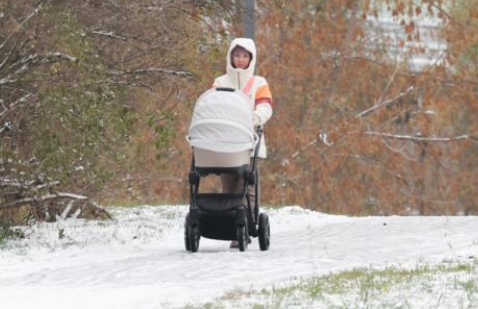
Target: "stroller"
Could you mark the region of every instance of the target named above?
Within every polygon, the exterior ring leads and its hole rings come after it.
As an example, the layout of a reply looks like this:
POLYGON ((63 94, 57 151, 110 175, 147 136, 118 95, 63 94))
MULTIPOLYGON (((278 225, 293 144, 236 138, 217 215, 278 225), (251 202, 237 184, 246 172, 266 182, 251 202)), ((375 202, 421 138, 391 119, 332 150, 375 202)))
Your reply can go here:
POLYGON ((221 240, 237 240, 240 251, 246 251, 251 237, 258 237, 260 250, 265 251, 269 249, 270 241, 270 227, 267 213, 259 213, 259 174, 257 168, 257 161, 258 151, 262 134, 262 128, 258 128, 254 133, 252 107, 249 98, 241 91, 231 88, 213 88, 202 94, 197 101, 195 106, 192 120, 187 139, 193 149, 193 153, 189 175, 190 199, 189 211, 185 219, 185 246, 187 251, 198 252, 200 237, 221 240), (240 193, 203 193, 199 191, 201 181, 205 176, 212 175, 230 174, 239 176, 243 185, 240 193), (253 186, 256 194, 255 205, 251 205, 248 187, 253 186))

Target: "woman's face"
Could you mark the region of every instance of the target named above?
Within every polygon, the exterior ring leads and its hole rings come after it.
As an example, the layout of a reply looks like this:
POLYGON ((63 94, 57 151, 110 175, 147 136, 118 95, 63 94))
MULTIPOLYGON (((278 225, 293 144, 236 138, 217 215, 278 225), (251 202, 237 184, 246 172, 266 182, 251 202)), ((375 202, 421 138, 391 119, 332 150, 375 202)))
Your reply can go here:
POLYGON ((232 61, 235 68, 244 69, 248 67, 251 60, 250 53, 245 50, 241 48, 238 48, 233 51, 232 56, 232 61))

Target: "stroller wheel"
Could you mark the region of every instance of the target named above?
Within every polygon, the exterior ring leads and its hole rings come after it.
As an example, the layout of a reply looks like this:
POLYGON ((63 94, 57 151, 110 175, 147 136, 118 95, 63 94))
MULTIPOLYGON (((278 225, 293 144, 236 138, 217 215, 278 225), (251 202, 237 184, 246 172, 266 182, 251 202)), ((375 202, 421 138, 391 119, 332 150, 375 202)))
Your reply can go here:
POLYGON ((189 212, 186 216, 185 220, 184 231, 184 235, 185 247, 187 251, 191 251, 190 240, 190 229, 189 216, 189 212))
POLYGON ((185 220, 185 233, 184 235, 185 247, 187 251, 196 252, 198 251, 199 245, 200 236, 198 226, 192 226, 190 220, 190 214, 188 213, 185 220))
POLYGON ((255 174, 255 183, 254 187, 255 193, 255 205, 253 205, 254 213, 254 219, 256 223, 258 222, 259 210, 260 200, 261 196, 260 183, 260 176, 259 171, 260 170, 256 169, 255 174))
POLYGON ((247 224, 241 226, 237 226, 237 239, 239 246, 239 251, 243 252, 248 249, 247 248, 249 241, 248 231, 247 224))
POLYGON ((269 249, 270 243, 270 226, 268 216, 266 213, 261 213, 259 216, 259 242, 260 250, 262 251, 266 251, 269 249))
POLYGON ((189 229, 189 234, 188 239, 189 237, 189 243, 190 251, 193 252, 197 252, 199 247, 199 242, 200 238, 198 226, 190 226, 189 229))

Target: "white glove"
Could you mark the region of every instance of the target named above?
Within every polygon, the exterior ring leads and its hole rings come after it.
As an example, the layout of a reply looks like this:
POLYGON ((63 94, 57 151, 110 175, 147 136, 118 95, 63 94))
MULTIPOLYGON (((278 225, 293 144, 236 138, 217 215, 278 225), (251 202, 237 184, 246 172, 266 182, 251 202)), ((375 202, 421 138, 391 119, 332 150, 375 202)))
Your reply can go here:
POLYGON ((262 126, 266 125, 265 124, 270 118, 273 112, 270 104, 259 104, 253 112, 254 115, 258 117, 258 125, 262 126))
POLYGON ((258 127, 258 126, 262 125, 262 123, 260 117, 255 113, 253 113, 253 122, 254 128, 258 127))

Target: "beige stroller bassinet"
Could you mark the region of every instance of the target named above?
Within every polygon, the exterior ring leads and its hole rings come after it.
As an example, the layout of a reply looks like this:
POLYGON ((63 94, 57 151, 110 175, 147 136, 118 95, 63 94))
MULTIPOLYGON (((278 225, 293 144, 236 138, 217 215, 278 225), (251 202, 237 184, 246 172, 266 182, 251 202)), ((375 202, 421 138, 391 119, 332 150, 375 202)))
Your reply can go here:
POLYGON ((193 148, 196 166, 201 167, 236 167, 248 164, 253 150, 255 141, 254 137, 252 107, 249 99, 242 92, 237 90, 221 91, 222 88, 214 88, 209 90, 199 97, 195 106, 192 121, 189 130, 188 141, 193 148))

